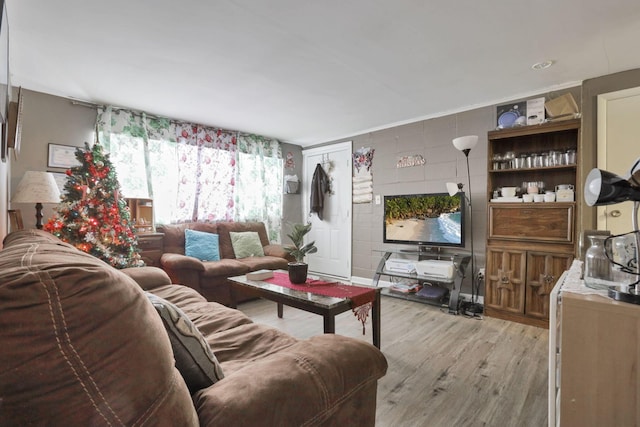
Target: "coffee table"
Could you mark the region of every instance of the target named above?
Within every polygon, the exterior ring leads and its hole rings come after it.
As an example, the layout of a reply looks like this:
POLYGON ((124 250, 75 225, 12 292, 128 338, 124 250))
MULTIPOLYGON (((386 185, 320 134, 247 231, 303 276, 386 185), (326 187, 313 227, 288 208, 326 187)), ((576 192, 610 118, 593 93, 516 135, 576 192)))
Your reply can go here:
MULTIPOLYGON (((232 285, 232 302, 235 303, 234 288, 238 288, 251 294, 277 303, 277 313, 279 318, 283 318, 283 305, 289 306, 323 316, 324 322, 324 333, 335 333, 335 315, 352 310, 350 298, 342 298, 330 297, 292 289, 274 284, 258 280, 247 280, 246 275, 229 277, 232 285)), ((371 311, 373 344, 380 349, 380 294, 381 288, 358 285, 358 286, 374 289, 376 294, 371 311)), ((287 271, 277 270, 285 273, 287 271)))

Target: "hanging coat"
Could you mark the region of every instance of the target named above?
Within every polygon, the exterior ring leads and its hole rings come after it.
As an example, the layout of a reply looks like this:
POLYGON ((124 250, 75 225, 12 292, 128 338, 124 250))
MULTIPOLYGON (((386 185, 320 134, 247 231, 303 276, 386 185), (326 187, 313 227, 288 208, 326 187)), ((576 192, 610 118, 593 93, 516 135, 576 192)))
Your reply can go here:
POLYGON ((311 185, 310 208, 311 213, 315 212, 321 221, 323 218, 324 196, 330 190, 329 183, 329 177, 323 169, 320 163, 318 163, 314 172, 311 185))

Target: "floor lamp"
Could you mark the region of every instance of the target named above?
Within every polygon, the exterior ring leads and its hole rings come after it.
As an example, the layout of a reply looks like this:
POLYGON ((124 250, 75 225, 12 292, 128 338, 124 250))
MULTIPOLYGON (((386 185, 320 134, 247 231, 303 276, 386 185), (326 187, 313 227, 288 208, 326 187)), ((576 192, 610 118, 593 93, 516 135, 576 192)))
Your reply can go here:
POLYGON ((54 177, 51 173, 38 171, 27 171, 21 180, 11 200, 11 204, 18 203, 35 203, 36 215, 36 228, 43 229, 42 218, 42 203, 54 203, 56 204, 60 202, 60 192, 54 177))
MULTIPOLYGON (((473 241, 473 213, 471 199, 471 184, 469 162, 469 152, 477 145, 478 139, 477 134, 455 138, 452 142, 455 148, 464 153, 466 160, 468 183, 469 196, 467 198, 469 209, 470 240, 471 260, 471 302, 465 306, 463 312, 473 316, 483 312, 482 307, 477 301, 479 291, 476 287, 475 264, 475 257, 473 241)), ((463 184, 457 184, 447 183, 447 188, 450 194, 452 195, 462 190, 463 184), (450 193, 455 190, 453 194, 450 193)))

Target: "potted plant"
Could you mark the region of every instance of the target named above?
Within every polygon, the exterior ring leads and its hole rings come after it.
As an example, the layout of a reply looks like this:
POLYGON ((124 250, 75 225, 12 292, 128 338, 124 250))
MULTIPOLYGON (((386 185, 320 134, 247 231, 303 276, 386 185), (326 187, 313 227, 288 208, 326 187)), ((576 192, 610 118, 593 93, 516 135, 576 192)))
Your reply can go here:
POLYGON ((287 235, 291 240, 293 244, 284 248, 286 252, 295 258, 296 262, 289 262, 288 267, 289 278, 292 284, 301 284, 306 282, 308 270, 308 264, 304 262, 304 258, 307 254, 311 254, 317 252, 317 247, 314 245, 315 241, 305 244, 304 243, 304 237, 311 229, 312 223, 308 223, 306 224, 293 224, 291 233, 287 235))

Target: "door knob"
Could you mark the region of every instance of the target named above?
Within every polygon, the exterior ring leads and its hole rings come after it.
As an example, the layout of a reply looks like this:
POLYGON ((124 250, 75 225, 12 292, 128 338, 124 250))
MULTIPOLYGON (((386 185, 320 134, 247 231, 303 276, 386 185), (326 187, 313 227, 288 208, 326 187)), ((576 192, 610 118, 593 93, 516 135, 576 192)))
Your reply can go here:
POLYGON ((616 218, 620 217, 622 214, 620 210, 614 210, 610 212, 610 216, 616 218))

